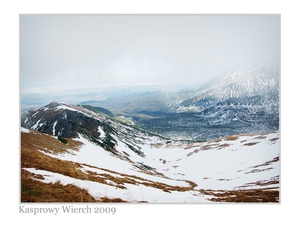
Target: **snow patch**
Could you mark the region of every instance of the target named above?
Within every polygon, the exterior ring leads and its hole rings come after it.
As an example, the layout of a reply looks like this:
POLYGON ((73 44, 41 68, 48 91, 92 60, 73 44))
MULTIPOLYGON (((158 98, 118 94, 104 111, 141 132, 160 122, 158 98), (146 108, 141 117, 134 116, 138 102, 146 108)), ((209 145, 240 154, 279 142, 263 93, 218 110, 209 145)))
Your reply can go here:
POLYGON ((105 197, 113 199, 115 198, 119 198, 126 201, 133 202, 146 201, 152 203, 183 203, 187 202, 192 203, 209 203, 208 199, 211 196, 207 196, 195 191, 185 192, 172 191, 171 193, 158 189, 151 187, 140 185, 125 184, 126 189, 121 189, 114 186, 96 182, 86 180, 82 180, 69 177, 64 175, 43 170, 39 170, 34 168, 22 168, 27 171, 35 174, 42 175, 45 179, 31 178, 47 184, 52 183, 59 182, 63 185, 73 184, 80 188, 85 189, 96 199, 100 199, 105 197))
POLYGON ((24 133, 30 133, 32 132, 28 129, 23 127, 21 127, 20 131, 24 133))
POLYGON ((104 137, 105 139, 105 135, 106 136, 104 131, 101 127, 100 125, 98 128, 98 131, 100 134, 99 138, 103 139, 104 137))
POLYGON ((53 127, 52 132, 54 136, 55 134, 55 128, 57 124, 58 121, 55 121, 53 125, 53 127))

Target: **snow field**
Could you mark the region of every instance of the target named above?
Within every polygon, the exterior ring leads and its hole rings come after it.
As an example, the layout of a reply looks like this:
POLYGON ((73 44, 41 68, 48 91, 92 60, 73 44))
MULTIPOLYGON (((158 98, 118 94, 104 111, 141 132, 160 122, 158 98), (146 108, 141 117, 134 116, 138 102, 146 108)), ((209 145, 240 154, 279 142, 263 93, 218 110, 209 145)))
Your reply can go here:
POLYGON ((63 185, 73 184, 78 187, 86 190, 96 199, 104 198, 104 197, 113 199, 116 198, 120 198, 126 201, 133 202, 146 201, 150 203, 183 203, 187 202, 192 203, 202 203, 209 202, 207 198, 211 196, 206 196, 197 192, 184 192, 172 191, 171 193, 165 192, 159 189, 142 185, 138 185, 126 184, 126 189, 122 189, 92 181, 82 180, 77 179, 66 176, 60 174, 47 171, 43 170, 39 170, 34 168, 23 168, 32 173, 41 175, 44 177, 44 181, 33 177, 33 179, 46 183, 52 183, 59 182, 63 185))
MULTIPOLYGON (((115 137, 117 141, 116 150, 122 154, 128 156, 131 161, 123 160, 115 156, 109 152, 89 141, 80 135, 75 140, 83 143, 82 147, 77 151, 67 150, 70 151, 60 154, 43 153, 55 158, 80 163, 82 171, 87 173, 89 171, 94 172, 100 176, 103 174, 108 174, 114 177, 126 178, 126 175, 135 176, 138 178, 129 177, 137 182, 137 184, 124 183, 125 189, 118 188, 112 180, 108 180, 110 185, 85 180, 81 180, 69 177, 59 174, 32 168, 26 168, 27 171, 37 174, 41 174, 46 179, 39 181, 47 183, 59 181, 62 185, 73 184, 88 191, 91 195, 97 199, 104 197, 111 198, 120 198, 126 201, 134 202, 145 201, 155 203, 173 203, 196 202, 198 203, 207 202, 211 196, 206 196, 196 190, 202 189, 221 190, 233 190, 257 188, 278 188, 279 184, 275 182, 262 186, 257 183, 259 181, 267 182, 278 179, 280 171, 279 154, 279 132, 272 132, 274 133, 251 135, 241 135, 208 142, 191 144, 184 144, 176 142, 169 144, 162 144, 161 140, 156 146, 151 138, 143 144, 136 144, 144 154, 144 157, 137 154, 128 147, 125 140, 121 140, 115 137), (166 192, 159 188, 144 185, 139 183, 144 179, 150 182, 157 182, 172 186, 186 187, 190 187, 190 184, 184 180, 192 181, 198 185, 191 191, 176 191, 166 192), (164 175, 162 176, 145 173, 134 165, 140 163, 152 167, 155 171, 164 175), (109 170, 113 172, 105 171, 109 170)), ((31 132, 25 128, 21 128, 22 132, 31 132)))

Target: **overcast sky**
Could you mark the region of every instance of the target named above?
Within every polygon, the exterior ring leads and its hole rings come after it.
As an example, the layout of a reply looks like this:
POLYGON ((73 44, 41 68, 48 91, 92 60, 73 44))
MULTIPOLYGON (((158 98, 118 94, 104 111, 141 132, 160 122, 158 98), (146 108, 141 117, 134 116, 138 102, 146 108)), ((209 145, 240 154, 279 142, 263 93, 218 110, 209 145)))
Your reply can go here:
POLYGON ((20 61, 21 89, 22 93, 40 90, 44 91, 65 88, 96 87, 114 85, 125 85, 181 83, 199 83, 204 82, 231 69, 247 67, 262 63, 279 63, 280 57, 280 15, 151 15, 20 15, 20 61))

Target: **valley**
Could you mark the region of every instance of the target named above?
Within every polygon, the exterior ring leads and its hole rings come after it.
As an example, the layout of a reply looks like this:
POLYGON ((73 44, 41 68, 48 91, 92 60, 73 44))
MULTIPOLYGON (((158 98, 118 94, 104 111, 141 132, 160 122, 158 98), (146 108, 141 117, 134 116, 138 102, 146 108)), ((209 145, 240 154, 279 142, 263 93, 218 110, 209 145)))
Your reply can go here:
MULTIPOLYGON (((142 88, 135 90, 127 88, 101 91, 97 90, 90 90, 89 94, 77 94, 74 98, 63 96, 72 102, 58 101, 50 101, 44 105, 40 105, 51 96, 28 102, 29 111, 23 110, 21 116, 21 202, 93 202, 182 203, 239 202, 279 202, 280 168, 279 109, 279 73, 278 66, 260 66, 245 70, 235 70, 222 75, 201 86, 169 91, 158 90, 154 87, 142 88)), ((28 94, 22 103, 27 102, 28 94)))
MULTIPOLYGON (((143 130, 139 130, 78 106, 65 103, 52 102, 48 105, 28 114, 22 121, 21 136, 21 152, 22 186, 22 201, 70 201, 71 191, 64 188, 80 189, 81 201, 139 202, 160 203, 204 203, 216 201, 268 201, 275 202, 279 201, 279 133, 275 131, 265 133, 243 134, 222 138, 206 142, 184 141, 168 139, 143 130), (44 188, 59 189, 66 197, 46 197, 41 194, 44 188), (68 130, 68 124, 72 125, 68 130)), ((79 196, 75 195, 73 201, 78 201, 79 196)))

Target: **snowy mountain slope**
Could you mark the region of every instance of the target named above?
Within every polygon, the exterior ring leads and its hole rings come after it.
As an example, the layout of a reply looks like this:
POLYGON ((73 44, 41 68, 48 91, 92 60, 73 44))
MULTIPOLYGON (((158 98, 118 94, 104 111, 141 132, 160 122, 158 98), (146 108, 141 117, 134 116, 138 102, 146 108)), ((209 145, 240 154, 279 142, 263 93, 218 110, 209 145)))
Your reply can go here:
POLYGON ((224 99, 235 97, 237 98, 242 97, 248 97, 260 95, 268 95, 279 91, 279 69, 277 65, 259 65, 255 67, 247 70, 243 69, 228 72, 221 77, 217 78, 213 83, 208 89, 203 91, 208 96, 215 98, 224 99))
MULTIPOLYGON (((142 143, 153 136, 152 134, 139 130, 112 120, 94 112, 78 106, 64 103, 53 102, 32 112, 21 119, 21 126, 36 130, 41 132, 66 138, 77 138, 81 135, 107 150, 125 159, 128 157, 124 153, 116 151, 115 147, 119 145, 125 145, 130 151, 142 156, 143 154, 139 149, 138 143, 142 143)), ((156 136, 152 138, 160 139, 160 137, 156 136)))
POLYGON ((236 190, 246 188, 257 188, 266 185, 265 187, 278 187, 278 183, 272 181, 279 181, 279 142, 278 144, 279 135, 276 131, 275 133, 248 135, 238 135, 204 143, 198 148, 191 148, 185 157, 179 159, 174 162, 172 168, 180 168, 180 173, 185 174, 185 179, 191 180, 202 188, 207 189, 236 190), (256 182, 261 182, 264 184, 258 183, 256 182))
POLYGON ((279 71, 278 66, 270 65, 263 65, 246 70, 238 70, 229 72, 213 80, 204 87, 189 90, 189 94, 185 94, 173 101, 169 103, 171 114, 164 118, 159 118, 150 120, 136 119, 136 123, 145 129, 162 134, 169 137, 179 136, 187 138, 191 137, 195 140, 212 140, 220 137, 233 135, 241 133, 257 133, 270 131, 279 129, 279 71))
MULTIPOLYGON (((59 161, 62 166, 52 163, 48 166, 41 162, 41 165, 36 162, 27 162, 25 155, 22 164, 22 169, 33 174, 32 179, 47 183, 53 183, 58 182, 64 185, 72 184, 86 190, 96 199, 106 198, 111 199, 120 199, 131 202, 175 202, 179 203, 184 202, 207 202, 203 195, 197 191, 193 191, 193 183, 189 181, 179 180, 167 178, 163 174, 153 173, 147 167, 141 167, 138 161, 123 160, 114 154, 105 150, 94 143, 82 137, 74 140, 79 143, 80 147, 76 149, 69 149, 67 145, 63 145, 64 151, 60 152, 47 148, 44 144, 40 144, 34 139, 42 139, 47 138, 45 143, 53 142, 57 148, 56 138, 55 136, 43 134, 26 128, 22 128, 22 152, 25 146, 31 145, 30 154, 40 154, 59 161), (60 167, 64 167, 68 163, 75 167, 71 169, 72 173, 64 172, 60 167), (55 166, 53 169, 51 165, 55 166)), ((119 149, 126 151, 126 149, 119 149)))
POLYGON ((232 98, 241 98, 246 99, 250 97, 263 96, 268 99, 278 100, 279 96, 279 69, 277 65, 259 65, 249 69, 243 69, 235 70, 228 72, 217 78, 213 80, 209 83, 206 88, 197 90, 193 90, 193 97, 183 100, 180 106, 183 107, 180 111, 185 107, 194 106, 198 106, 198 111, 202 111, 200 106, 205 107, 215 102, 220 102, 232 98))
MULTIPOLYGON (((51 152, 41 146, 36 145, 34 150, 51 157, 64 161, 75 163, 81 172, 97 177, 105 178, 105 181, 93 179, 80 179, 60 173, 32 167, 22 167, 29 172, 35 174, 35 179, 45 183, 51 183, 59 182, 63 185, 72 184, 87 190, 95 199, 108 198, 117 198, 131 202, 141 202, 172 203, 195 202, 200 203, 207 202, 219 192, 256 189, 263 190, 279 190, 279 159, 278 132, 268 134, 246 135, 226 138, 206 143, 184 144, 177 143, 158 145, 144 144, 142 148, 145 158, 131 157, 132 161, 124 161, 84 138, 75 139, 83 145, 77 150, 70 150, 59 153, 51 152), (141 161, 154 169, 158 173, 148 173, 147 169, 139 169, 135 165, 141 161)), ((22 129, 22 135, 30 135, 33 131, 22 129)), ((118 150, 127 150, 121 148, 118 150)))
POLYGON ((22 169, 33 174, 31 178, 46 183, 59 182, 63 185, 72 184, 85 190, 96 199, 115 198, 131 202, 156 202, 160 203, 183 202, 206 202, 215 198, 220 191, 226 192, 235 190, 239 191, 257 189, 266 191, 270 188, 278 193, 279 183, 279 132, 273 132, 258 134, 247 134, 228 137, 208 142, 194 143, 187 143, 163 139, 108 119, 80 107, 64 103, 52 103, 47 106, 30 113, 22 119, 22 125, 29 127, 30 129, 22 128, 21 151, 28 151, 28 155, 36 154, 40 157, 47 157, 47 161, 55 161, 57 166, 52 169, 53 162, 48 166, 28 161, 23 157, 22 169), (65 168, 72 167, 74 172, 64 172, 59 165, 65 168), (62 132, 63 128, 69 126, 66 133, 62 132), (43 133, 34 131, 40 129, 43 133), (88 123, 89 129, 84 126, 88 123))

